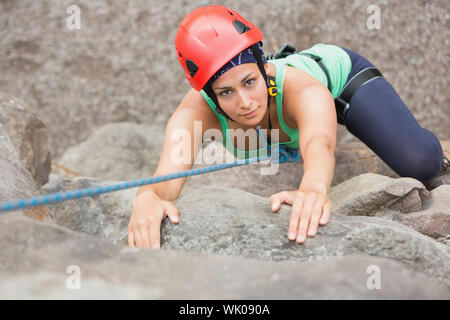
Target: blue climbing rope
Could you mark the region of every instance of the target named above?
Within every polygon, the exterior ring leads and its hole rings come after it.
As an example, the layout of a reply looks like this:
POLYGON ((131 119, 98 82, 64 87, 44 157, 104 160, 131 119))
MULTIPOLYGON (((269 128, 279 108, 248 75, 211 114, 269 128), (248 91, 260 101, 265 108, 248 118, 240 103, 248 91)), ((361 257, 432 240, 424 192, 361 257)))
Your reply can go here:
MULTIPOLYGON (((275 163, 294 162, 298 161, 298 149, 286 148, 280 148, 279 157, 272 157, 270 147, 266 147, 269 151, 267 155, 243 160, 239 160, 228 163, 212 165, 207 167, 188 170, 178 172, 159 176, 129 181, 124 182, 112 185, 91 187, 87 188, 49 194, 41 196, 7 202, 0 204, 0 213, 38 206, 70 200, 77 199, 82 197, 91 196, 102 194, 139 186, 152 184, 185 177, 197 175, 220 170, 270 159, 275 163)), ((259 129, 257 129, 259 134, 259 129)))

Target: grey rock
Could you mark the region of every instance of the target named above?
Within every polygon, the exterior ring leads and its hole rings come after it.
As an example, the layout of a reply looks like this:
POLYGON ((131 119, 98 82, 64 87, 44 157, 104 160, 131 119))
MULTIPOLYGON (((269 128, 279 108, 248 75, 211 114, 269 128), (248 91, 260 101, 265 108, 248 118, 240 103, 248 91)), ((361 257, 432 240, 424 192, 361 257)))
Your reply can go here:
MULTIPOLYGON (((116 242, 124 238, 127 234, 128 225, 132 212, 132 203, 137 191, 137 187, 114 192, 80 198, 57 203, 49 204, 48 207, 54 214, 54 221, 59 225, 74 230, 96 236, 102 239, 109 239, 116 242)), ((103 181, 94 178, 80 177, 70 179, 53 180, 41 188, 41 192, 47 194, 71 190, 88 188, 92 187, 118 184, 121 181, 103 181)))
POLYGON ((376 174, 367 173, 352 178, 340 184, 329 189, 328 195, 333 204, 333 210, 338 213, 345 215, 383 216, 393 212, 412 212, 422 210, 422 200, 429 196, 429 192, 421 182, 412 178, 398 178, 396 179, 376 174))
POLYGON ((275 261, 288 260, 307 261, 336 256, 358 255, 362 254, 389 258, 404 263, 410 267, 437 277, 450 285, 450 248, 407 227, 387 219, 375 217, 348 217, 335 212, 326 226, 320 227, 314 238, 309 238, 301 245, 288 240, 287 235, 291 207, 283 205, 278 213, 272 213, 269 200, 237 189, 224 188, 218 185, 203 187, 179 199, 174 203, 180 211, 180 223, 176 225, 164 220, 162 227, 162 248, 209 253, 232 255, 275 261))
MULTIPOLYGON (((161 228, 161 240, 162 248, 166 249, 213 254, 220 254, 275 261, 289 260, 306 261, 325 259, 330 257, 354 255, 370 255, 387 258, 401 262, 416 270, 429 274, 447 282, 450 271, 448 247, 401 224, 392 221, 387 218, 373 217, 347 216, 333 212, 330 222, 326 226, 320 227, 317 236, 307 239, 303 246, 289 241, 287 235, 290 207, 283 205, 279 213, 272 213, 269 199, 237 189, 224 187, 220 185, 209 185, 198 188, 176 200, 174 204, 180 212, 180 224, 174 225, 165 218, 161 228)), ((77 200, 80 204, 65 203, 52 207, 57 223, 73 230, 87 232, 115 243, 119 242, 126 244, 127 225, 132 211, 132 201, 136 190, 131 189, 126 193, 121 191, 99 196, 95 200, 88 197, 77 200)), ((78 184, 67 182, 75 187, 94 186, 100 182, 90 179, 79 179, 78 184)), ((66 186, 60 183, 52 188, 46 186, 46 191, 53 192, 61 189, 66 186)), ((398 185, 403 186, 404 179, 398 179, 398 185)), ((366 183, 370 187, 373 180, 369 178, 366 183)), ((361 193, 366 192, 360 185, 361 193)), ((391 202, 388 197, 385 202, 391 202)))
MULTIPOLYGON (((392 216, 393 220, 406 225, 416 230, 421 233, 436 239, 444 240, 450 237, 450 185, 442 185, 430 192, 430 197, 423 202, 423 210, 418 212, 414 212, 406 214, 402 214, 396 213, 392 216)), ((442 241, 443 243, 447 243, 446 241, 442 241)))
POLYGON ((23 165, 30 173, 38 187, 48 182, 49 175, 51 170, 51 159, 48 133, 48 129, 35 112, 34 113, 25 102, 18 98, 8 94, 0 92, 0 123, 3 124, 5 131, 14 146, 23 165))
MULTIPOLYGON (((29 171, 25 169, 17 153, 2 124, 0 122, 0 203, 22 199, 40 195, 39 191, 29 171)), ((24 209, 23 213, 24 213, 38 220, 52 222, 52 214, 46 207, 36 207, 34 208, 24 209)))
POLYGON ((157 125, 143 125, 126 122, 121 123, 114 123, 108 124, 94 131, 90 137, 82 143, 67 150, 58 162, 61 165, 77 173, 81 176, 93 177, 105 180, 129 180, 148 177, 156 170, 162 148, 164 136, 164 127, 157 125))
POLYGON ((432 278, 391 260, 365 256, 338 258, 312 262, 274 262, 215 255, 206 255, 165 250, 138 249, 115 245, 93 237, 9 213, 0 217, 0 298, 5 299, 450 299, 450 290, 432 278), (69 271, 68 266, 78 266, 80 273, 80 290, 71 290, 66 286, 74 274, 69 271), (380 286, 374 288, 370 277, 374 275, 372 267, 380 272, 380 286))

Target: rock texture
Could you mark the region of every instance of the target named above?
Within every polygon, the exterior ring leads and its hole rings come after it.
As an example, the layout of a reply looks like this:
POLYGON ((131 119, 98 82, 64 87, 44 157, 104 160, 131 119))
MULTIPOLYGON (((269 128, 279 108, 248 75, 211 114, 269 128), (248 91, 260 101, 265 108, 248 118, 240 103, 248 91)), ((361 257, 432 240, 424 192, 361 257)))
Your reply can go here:
MULTIPOLYGON (((0 122, 0 203, 41 195, 30 173, 24 168, 18 155, 2 124, 0 122)), ((25 209, 24 213, 36 219, 43 221, 52 221, 52 216, 48 209, 44 207, 25 209)))
POLYGON ((167 250, 138 249, 119 246, 79 233, 56 226, 35 222, 30 219, 12 214, 0 216, 0 298, 38 299, 450 299, 449 288, 422 273, 414 271, 392 260, 363 256, 329 259, 325 261, 305 262, 273 262, 216 255, 207 255, 167 250), (68 290, 67 283, 72 274, 67 272, 69 266, 77 266, 80 271, 80 290, 68 290), (379 289, 369 289, 371 271, 374 266, 381 271, 379 289))
POLYGON ((98 129, 84 142, 67 150, 58 163, 81 176, 95 177, 107 180, 131 180, 151 176, 157 167, 162 148, 164 135, 160 134, 166 130, 161 126, 154 126, 138 124, 126 122, 108 124, 98 129))
POLYGON ((11 141, 14 146, 23 165, 30 173, 37 185, 39 187, 48 182, 49 174, 51 170, 51 158, 48 133, 48 128, 41 120, 37 114, 31 110, 29 106, 23 101, 11 95, 0 92, 0 123, 3 124, 6 134, 10 137, 11 141))
MULTIPOLYGON (((414 269, 435 276, 448 283, 450 271, 448 247, 409 228, 385 218, 369 217, 352 217, 333 212, 331 220, 326 226, 319 228, 318 234, 301 246, 287 239, 287 230, 291 207, 283 205, 279 214, 271 213, 269 200, 242 190, 215 185, 208 185, 191 192, 174 202, 180 213, 180 224, 172 225, 167 219, 163 221, 161 235, 162 248, 216 254, 221 254, 276 261, 288 260, 301 261, 324 259, 335 256, 370 255, 389 258, 403 263, 414 269)), ((51 207, 55 214, 55 220, 61 225, 73 230, 86 232, 99 237, 126 244, 127 223, 131 214, 131 203, 135 193, 132 188, 127 194, 118 195, 118 193, 103 195, 94 201, 89 197, 51 207)), ((351 214, 353 197, 363 199, 373 185, 373 181, 385 178, 374 174, 368 174, 365 181, 362 177, 358 186, 360 194, 350 193, 339 185, 333 188, 330 194, 336 189, 340 190, 342 199, 348 201, 337 208, 340 212, 351 214)), ((78 182, 77 187, 96 186, 99 181, 85 179, 78 182)), ((405 183, 404 179, 393 180, 390 184, 392 190, 404 188, 405 183)), ((46 185, 46 191, 53 192, 66 188, 68 184, 60 183, 52 187, 46 185)), ((379 207, 387 206, 393 201, 389 198, 379 198, 377 203, 379 207)), ((367 202, 367 209, 355 211, 370 213, 373 203, 367 202)), ((394 206, 387 210, 392 213, 394 206)))
POLYGON ((415 229, 421 233, 442 241, 442 242, 447 243, 450 236, 450 185, 443 185, 431 191, 431 196, 423 202, 423 210, 406 214, 395 213, 393 217, 394 220, 411 227, 415 229))

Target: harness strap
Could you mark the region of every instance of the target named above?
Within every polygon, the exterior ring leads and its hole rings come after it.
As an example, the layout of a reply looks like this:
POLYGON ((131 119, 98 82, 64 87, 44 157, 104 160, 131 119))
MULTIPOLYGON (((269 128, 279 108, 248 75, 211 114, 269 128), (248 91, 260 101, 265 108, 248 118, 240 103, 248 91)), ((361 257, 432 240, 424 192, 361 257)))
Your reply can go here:
POLYGON ((311 58, 316 61, 325 74, 327 79, 327 86, 330 92, 332 91, 331 82, 328 71, 322 61, 322 58, 308 53, 302 53, 300 52, 299 54, 307 56, 311 58))
POLYGON ((383 77, 381 73, 377 68, 373 67, 369 67, 360 71, 351 78, 344 87, 342 91, 340 96, 335 99, 335 105, 338 119, 338 123, 345 125, 345 118, 349 108, 351 107, 349 103, 352 97, 359 88, 371 81, 377 78, 383 77))

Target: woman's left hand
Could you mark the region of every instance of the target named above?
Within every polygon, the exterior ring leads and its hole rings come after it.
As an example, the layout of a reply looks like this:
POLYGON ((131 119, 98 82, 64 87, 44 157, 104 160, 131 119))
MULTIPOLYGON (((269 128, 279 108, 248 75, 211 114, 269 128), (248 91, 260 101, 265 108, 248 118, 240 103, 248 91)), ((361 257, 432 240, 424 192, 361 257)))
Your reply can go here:
POLYGON ((291 241, 296 239, 299 244, 303 243, 306 239, 306 235, 313 237, 317 232, 319 224, 324 225, 329 221, 331 210, 331 202, 328 198, 327 195, 317 191, 302 191, 297 190, 293 191, 284 191, 274 194, 270 198, 271 206, 273 212, 277 212, 280 208, 282 203, 293 206, 292 207, 289 225, 288 237, 291 241))

